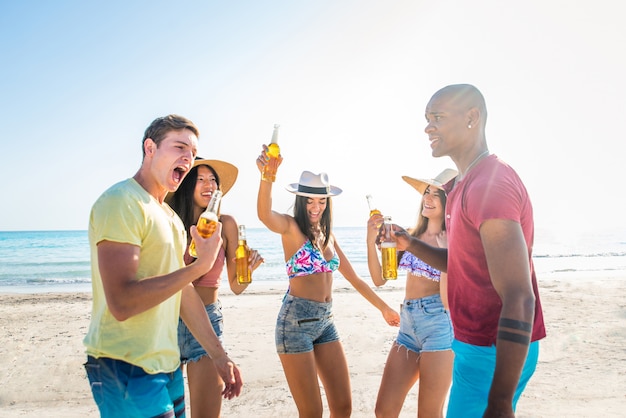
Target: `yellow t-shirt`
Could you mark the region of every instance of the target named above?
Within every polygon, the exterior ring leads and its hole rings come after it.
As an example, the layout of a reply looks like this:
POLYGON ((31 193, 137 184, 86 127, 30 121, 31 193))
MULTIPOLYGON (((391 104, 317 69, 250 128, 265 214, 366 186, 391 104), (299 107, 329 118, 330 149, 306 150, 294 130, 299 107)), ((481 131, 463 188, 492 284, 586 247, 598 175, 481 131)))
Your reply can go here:
POLYGON ((97 358, 102 357, 117 359, 139 366, 148 373, 172 372, 179 367, 180 360, 177 338, 181 292, 177 293, 157 306, 121 322, 115 319, 108 308, 98 267, 97 244, 104 240, 131 244, 140 247, 140 254, 137 280, 169 273, 184 267, 183 257, 186 244, 186 233, 181 220, 167 204, 161 204, 132 178, 116 184, 102 194, 92 207, 89 226, 89 236, 91 259, 93 301, 90 327, 84 339, 87 354, 97 358))

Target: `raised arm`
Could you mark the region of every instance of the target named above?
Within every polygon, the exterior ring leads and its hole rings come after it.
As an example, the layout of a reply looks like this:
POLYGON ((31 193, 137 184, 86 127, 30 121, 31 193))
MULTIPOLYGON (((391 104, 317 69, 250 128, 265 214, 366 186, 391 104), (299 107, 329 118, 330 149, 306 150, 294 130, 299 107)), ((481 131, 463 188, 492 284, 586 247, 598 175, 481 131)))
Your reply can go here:
MULTIPOLYGON (((271 192, 273 183, 269 181, 265 181, 261 179, 260 182, 257 200, 257 214, 260 221, 269 229, 273 232, 283 234, 287 232, 289 227, 289 223, 287 215, 276 212, 272 210, 272 201, 271 192)), ((263 150, 256 161, 259 172, 262 172, 264 166, 271 163, 279 166, 282 162, 282 157, 270 160, 266 153, 268 147, 263 144, 263 150)))
POLYGON ((533 292, 527 248, 521 227, 516 221, 493 219, 484 222, 479 229, 492 283, 502 301, 502 306, 496 344, 496 368, 484 417, 513 416, 512 401, 527 355, 531 338, 535 308, 535 297, 533 292))
POLYGON ((191 227, 191 233, 196 243, 198 254, 197 261, 169 274, 138 280, 137 275, 139 266, 140 248, 131 244, 109 241, 102 241, 97 244, 98 264, 108 307, 114 317, 119 321, 123 321, 133 316, 143 312, 159 304, 179 291, 186 285, 207 272, 212 266, 215 261, 222 241, 221 236, 221 226, 219 222, 216 231, 210 238, 205 239, 197 233, 195 226, 191 227))
POLYGON ((392 326, 399 326, 400 320, 399 314, 388 305, 383 299, 379 297, 367 283, 362 279, 358 275, 354 270, 350 262, 343 252, 335 238, 334 240, 334 247, 336 252, 339 257, 340 261, 339 271, 360 294, 373 305, 380 310, 386 322, 392 326))
POLYGON ((387 281, 382 276, 382 269, 378 254, 378 248, 377 239, 380 227, 383 221, 382 215, 378 214, 374 214, 369 219, 367 225, 367 234, 366 238, 367 248, 367 255, 368 269, 374 285, 379 286, 385 285, 387 281))

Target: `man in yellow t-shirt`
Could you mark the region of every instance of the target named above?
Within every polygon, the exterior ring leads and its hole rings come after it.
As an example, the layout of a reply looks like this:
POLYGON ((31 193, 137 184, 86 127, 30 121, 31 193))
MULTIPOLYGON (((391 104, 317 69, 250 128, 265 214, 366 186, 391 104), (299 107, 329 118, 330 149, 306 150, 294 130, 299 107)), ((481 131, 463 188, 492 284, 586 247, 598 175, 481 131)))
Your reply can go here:
POLYGON ((212 267, 221 244, 221 224, 211 238, 203 239, 193 226, 190 232, 195 241, 198 255, 197 261, 187 266, 183 262, 187 234, 180 219, 164 201, 166 194, 175 191, 193 165, 197 150, 199 131, 192 122, 180 116, 170 115, 156 119, 146 130, 143 139, 143 159, 140 169, 133 177, 116 184, 103 193, 92 207, 89 225, 89 236, 91 255, 93 302, 91 323, 84 341, 88 358, 85 366, 94 398, 103 417, 138 416, 185 416, 184 386, 177 340, 179 315, 211 357, 225 383, 224 397, 230 399, 240 394, 242 383, 239 369, 227 355, 214 332, 202 303, 190 282, 204 274, 212 267))

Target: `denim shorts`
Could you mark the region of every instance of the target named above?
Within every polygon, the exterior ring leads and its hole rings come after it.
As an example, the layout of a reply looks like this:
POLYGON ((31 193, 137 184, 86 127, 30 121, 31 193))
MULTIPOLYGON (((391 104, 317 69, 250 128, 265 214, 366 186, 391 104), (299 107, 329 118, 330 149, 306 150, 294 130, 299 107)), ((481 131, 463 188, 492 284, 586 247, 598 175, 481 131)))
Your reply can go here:
MULTIPOLYGON (((179 320, 178 333, 178 342, 180 353, 181 363, 195 362, 208 355, 208 354, 192 334, 186 325, 182 320, 179 320)), ((223 344, 223 320, 222 307, 219 299, 217 302, 205 306, 209 319, 220 342, 223 344)))
MULTIPOLYGON (((457 417, 482 417, 487 406, 488 397, 495 371, 496 353, 496 346, 477 346, 454 340, 453 345, 454 357, 453 376, 448 405, 447 416, 452 418, 457 417)), ((514 395, 512 406, 515 412, 517 403, 523 391, 534 372, 538 361, 539 349, 539 342, 535 341, 530 344, 526 361, 514 395)))
POLYGON ((445 309, 443 305, 439 293, 418 299, 405 300, 401 307, 401 314, 400 329, 396 341, 397 344, 417 353, 426 352, 433 352, 451 350, 451 346, 453 338, 453 330, 449 314, 445 309))
POLYGON ((310 352, 314 349, 314 345, 339 341, 339 336, 333 320, 332 307, 332 302, 319 302, 295 297, 286 293, 277 320, 275 334, 276 349, 278 354, 293 354, 310 352))
POLYGON ((104 357, 97 359, 89 355, 87 361, 84 365, 90 384, 93 397, 99 409, 101 418, 136 417, 185 417, 184 382, 180 366, 176 371, 169 373, 148 374, 142 368, 123 361, 104 357))

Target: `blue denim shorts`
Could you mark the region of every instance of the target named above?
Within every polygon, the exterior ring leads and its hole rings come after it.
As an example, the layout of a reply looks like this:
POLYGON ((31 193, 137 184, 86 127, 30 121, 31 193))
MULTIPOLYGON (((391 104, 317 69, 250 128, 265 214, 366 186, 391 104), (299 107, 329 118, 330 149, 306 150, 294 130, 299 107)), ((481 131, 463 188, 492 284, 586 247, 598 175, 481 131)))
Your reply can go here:
POLYGON ((401 307, 401 314, 400 329, 396 341, 397 344, 417 353, 426 352, 432 352, 450 350, 453 338, 453 330, 449 314, 445 309, 443 305, 439 293, 418 299, 405 300, 401 307))
MULTIPOLYGON (((495 371, 496 353, 496 346, 477 346, 454 340, 452 345, 454 353, 453 377, 446 417, 469 417, 482 417, 487 406, 488 397, 495 371)), ((514 397, 512 406, 514 411, 521 395, 537 366, 539 351, 539 342, 535 341, 530 344, 527 357, 514 397)))
POLYGON ((319 302, 295 297, 286 293, 277 320, 275 334, 276 349, 278 354, 293 354, 310 352, 314 349, 314 345, 339 341, 339 336, 333 320, 332 307, 332 302, 319 302))
POLYGON ((141 368, 123 361, 103 357, 97 359, 89 355, 87 361, 84 365, 90 384, 93 397, 99 409, 101 418, 136 417, 185 417, 184 382, 181 367, 171 373, 148 374, 141 368))
MULTIPOLYGON (((195 362, 208 355, 208 354, 192 334, 186 325, 182 320, 179 320, 178 333, 178 342, 180 353, 181 363, 195 362)), ((222 307, 219 299, 217 302, 205 306, 205 308, 214 330, 220 342, 223 344, 223 320, 222 307)))

